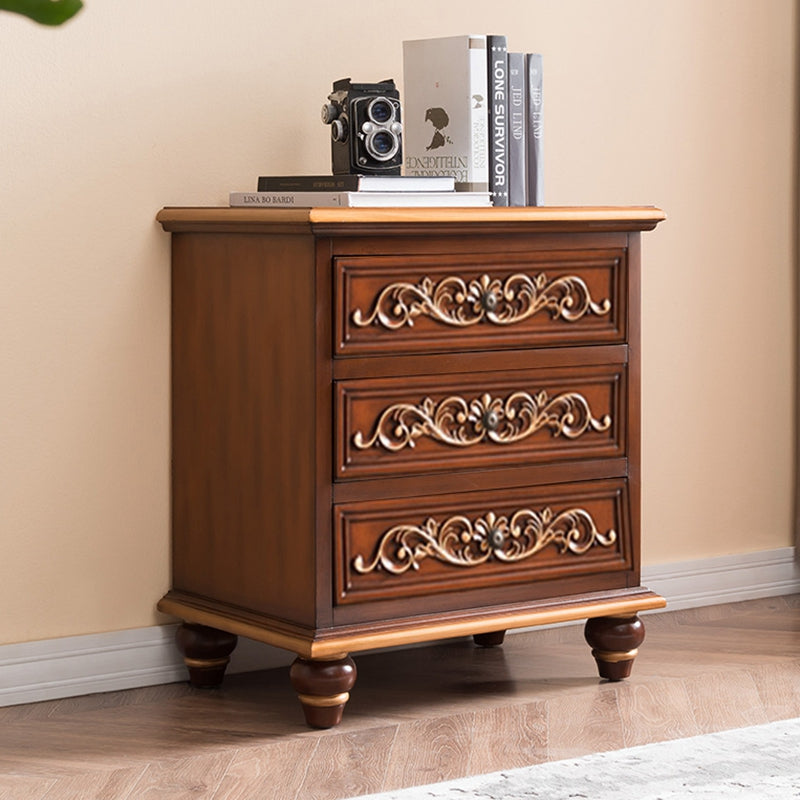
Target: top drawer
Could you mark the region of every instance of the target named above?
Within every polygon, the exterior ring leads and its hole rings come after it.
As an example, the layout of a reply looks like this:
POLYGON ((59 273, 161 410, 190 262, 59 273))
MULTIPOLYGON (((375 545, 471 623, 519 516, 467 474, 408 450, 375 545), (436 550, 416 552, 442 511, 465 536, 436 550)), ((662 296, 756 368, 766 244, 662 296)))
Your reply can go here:
POLYGON ((507 254, 341 257, 335 258, 335 356, 355 356, 438 351, 456 351, 623 342, 626 337, 627 262, 625 249, 552 251, 507 254))

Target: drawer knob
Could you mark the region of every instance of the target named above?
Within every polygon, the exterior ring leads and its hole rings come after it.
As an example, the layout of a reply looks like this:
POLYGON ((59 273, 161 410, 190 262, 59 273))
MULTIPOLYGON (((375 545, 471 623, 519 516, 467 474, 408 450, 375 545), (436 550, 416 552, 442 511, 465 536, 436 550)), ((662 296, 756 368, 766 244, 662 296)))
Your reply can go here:
POLYGON ((458 276, 448 276, 437 282, 425 275, 418 283, 399 281, 385 286, 376 296, 370 311, 365 313, 360 307, 354 310, 351 317, 353 324, 360 328, 375 325, 391 330, 413 325, 415 318, 422 316, 449 326, 468 327, 483 322, 501 326, 517 324, 543 311, 548 311, 552 318, 574 323, 588 314, 605 315, 611 311, 611 301, 607 298, 600 302, 593 300, 587 283, 578 275, 565 275, 550 279, 542 272, 533 276, 514 274, 504 279, 493 277, 485 273, 478 278, 467 281, 458 276))
POLYGON ((519 562, 532 556, 551 545, 566 553, 578 556, 585 554, 594 546, 611 547, 617 542, 617 533, 613 528, 602 534, 589 512, 581 508, 570 508, 556 514, 548 506, 541 511, 523 508, 508 516, 490 512, 473 520, 463 515, 456 515, 439 522, 431 516, 420 525, 404 524, 393 526, 381 536, 372 560, 368 561, 358 554, 352 562, 353 569, 360 574, 368 574, 380 569, 395 575, 401 575, 410 569, 419 570, 421 562, 428 558, 457 567, 475 567, 492 559, 507 563, 519 562))
POLYGON ((500 423, 501 417, 497 410, 493 409, 488 409, 483 416, 483 424, 485 429, 491 432, 497 429, 500 423))
POLYGON ((505 540, 505 536, 503 530, 497 527, 493 527, 489 532, 487 538, 487 543, 492 550, 499 550, 503 547, 505 540))
POLYGON ((486 312, 492 312, 496 310, 499 301, 497 296, 494 292, 491 291, 485 292, 481 298, 481 305, 486 312))

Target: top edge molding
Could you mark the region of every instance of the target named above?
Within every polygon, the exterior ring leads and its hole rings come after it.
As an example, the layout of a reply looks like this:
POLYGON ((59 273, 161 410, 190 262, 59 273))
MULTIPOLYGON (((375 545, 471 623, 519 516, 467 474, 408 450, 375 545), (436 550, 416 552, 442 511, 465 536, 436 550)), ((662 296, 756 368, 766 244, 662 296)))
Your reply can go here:
POLYGON ((653 206, 593 206, 571 207, 542 206, 538 207, 438 208, 419 207, 401 208, 341 208, 337 207, 291 208, 168 207, 161 210, 155 217, 165 230, 171 232, 198 231, 230 231, 252 232, 261 231, 307 233, 344 233, 361 226, 392 227, 427 225, 458 229, 465 225, 498 226, 513 225, 545 230, 581 228, 592 230, 651 230, 667 216, 662 210, 653 206))

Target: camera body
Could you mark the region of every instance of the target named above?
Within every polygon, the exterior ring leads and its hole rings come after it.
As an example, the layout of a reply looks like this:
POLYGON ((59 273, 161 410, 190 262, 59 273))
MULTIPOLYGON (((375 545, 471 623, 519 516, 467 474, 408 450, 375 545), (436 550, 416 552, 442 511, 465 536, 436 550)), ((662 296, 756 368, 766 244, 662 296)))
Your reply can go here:
POLYGON ((399 93, 392 78, 376 83, 354 83, 347 78, 333 82, 333 92, 328 95, 328 101, 322 108, 322 122, 331 126, 332 174, 400 174, 402 163, 402 125, 399 93))

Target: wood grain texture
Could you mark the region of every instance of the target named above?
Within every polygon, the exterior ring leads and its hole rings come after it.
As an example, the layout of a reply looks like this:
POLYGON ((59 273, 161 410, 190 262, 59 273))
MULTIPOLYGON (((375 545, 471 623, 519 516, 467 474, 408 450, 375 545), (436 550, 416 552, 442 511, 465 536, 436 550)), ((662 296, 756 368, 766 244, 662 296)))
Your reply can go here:
POLYGON ((215 800, 294 800, 312 761, 316 756, 320 739, 297 737, 293 739, 279 741, 261 746, 242 748, 236 751, 214 796, 215 800))
POLYGON ((194 800, 198 798, 213 797, 216 793, 228 767, 234 756, 233 751, 222 755, 215 753, 205 754, 182 759, 169 760, 152 763, 146 768, 134 787, 132 796, 139 800, 194 800))
POLYGON ((691 701, 687 693, 685 682, 679 679, 661 681, 657 684, 628 682, 620 686, 617 695, 618 709, 623 729, 624 746, 631 747, 648 743, 683 738, 699 735, 701 731, 695 720, 691 701))
POLYGON ((547 761, 548 721, 548 705, 541 700, 517 705, 482 708, 475 711, 471 725, 471 744, 468 774, 472 775, 520 767, 547 761))
POLYGON ((273 237, 215 236, 177 237, 173 240, 172 305, 172 499, 173 587, 308 625, 315 620, 316 592, 308 565, 314 563, 314 481, 315 399, 314 376, 315 324, 312 243, 303 237, 273 237))
POLYGON ((712 673, 703 675, 687 683, 687 689, 700 733, 714 732, 721 723, 726 729, 762 724, 769 721, 755 682, 751 673, 746 670, 728 671, 723 682, 712 673))
POLYGON ((86 775, 79 774, 59 779, 42 796, 42 800, 85 800, 90 797, 94 800, 131 800, 139 797, 138 790, 140 783, 148 768, 141 766, 95 772, 87 782, 86 775))
POLYGON ((362 793, 509 768, 606 749, 643 744, 800 715, 800 596, 770 598, 709 608, 645 615, 649 641, 637 660, 635 681, 617 684, 599 682, 579 624, 509 634, 502 648, 481 649, 465 638, 420 647, 361 655, 359 662, 359 691, 354 693, 341 727, 321 732, 308 730, 284 669, 229 676, 223 689, 202 692, 182 683, 0 709, 0 796, 5 800, 61 800, 105 796, 116 799, 201 797, 205 800, 299 800, 309 796, 336 800, 362 793))
POLYGON ((793 717, 800 717, 800 659, 793 663, 795 670, 786 670, 783 664, 777 663, 761 664, 748 670, 757 687, 766 716, 769 721, 775 721, 793 717))
POLYGON ((398 728, 393 749, 393 756, 388 766, 383 787, 384 791, 415 785, 438 782, 462 777, 467 774, 471 748, 470 729, 472 714, 468 713, 451 715, 445 717, 418 719, 398 728))
MULTIPOLYGON (((5 800, 41 800, 46 797, 49 790, 60 781, 56 778, 40 778, 26 775, 0 774, 0 796, 5 800)), ((59 795, 55 794, 50 797, 56 797, 59 795)))
POLYGON ((398 726, 391 726, 344 732, 341 736, 326 737, 319 740, 318 748, 309 763, 297 795, 298 800, 335 800, 343 796, 349 797, 380 791, 391 762, 398 726))
POLYGON ((591 753, 621 749, 624 745, 624 737, 616 692, 609 685, 597 685, 592 692, 578 692, 552 699, 548 707, 548 760, 572 758, 591 753))

